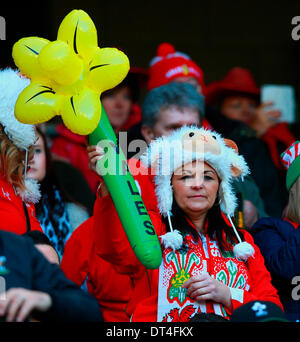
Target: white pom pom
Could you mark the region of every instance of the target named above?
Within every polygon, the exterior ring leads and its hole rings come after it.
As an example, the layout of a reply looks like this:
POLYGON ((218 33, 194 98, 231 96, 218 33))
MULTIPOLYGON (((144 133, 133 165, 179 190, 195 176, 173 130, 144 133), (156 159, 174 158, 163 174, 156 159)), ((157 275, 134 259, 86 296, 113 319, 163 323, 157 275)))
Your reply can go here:
POLYGON ((175 231, 169 232, 161 236, 160 237, 161 241, 165 248, 171 247, 173 250, 178 249, 182 246, 183 240, 183 238, 181 234, 178 230, 173 230, 175 231))
POLYGON ((246 261, 251 256, 253 256, 254 252, 255 252, 253 246, 250 244, 244 241, 244 242, 239 243, 234 246, 233 250, 235 257, 241 260, 246 261))

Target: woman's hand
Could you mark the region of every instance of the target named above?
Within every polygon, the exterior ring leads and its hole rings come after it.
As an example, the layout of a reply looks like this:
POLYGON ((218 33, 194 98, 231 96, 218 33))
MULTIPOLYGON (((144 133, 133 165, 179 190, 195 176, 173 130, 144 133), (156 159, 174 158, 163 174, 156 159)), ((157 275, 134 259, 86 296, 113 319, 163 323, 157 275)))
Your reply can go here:
POLYGON ((30 314, 34 310, 38 310, 44 312, 48 311, 52 305, 52 301, 50 296, 46 293, 42 292, 29 290, 22 288, 13 288, 1 295, 6 299, 0 301, 0 316, 6 316, 6 321, 9 322, 17 321, 18 322, 23 322, 30 314))
POLYGON ((192 277, 183 283, 182 287, 187 289, 187 295, 192 299, 198 302, 209 300, 213 301, 217 303, 220 303, 229 308, 231 308, 231 293, 229 287, 217 280, 213 278, 208 274, 200 274, 202 275, 192 277))
MULTIPOLYGON (((89 168, 95 172, 99 174, 97 171, 96 165, 99 159, 100 160, 104 155, 104 149, 101 147, 97 145, 87 146, 88 158, 89 162, 88 163, 89 168)), ((109 193, 106 187, 104 182, 103 181, 100 185, 100 189, 98 193, 99 196, 102 197, 106 196, 109 193)))
POLYGON ((256 131, 256 133, 257 137, 261 137, 263 135, 267 132, 269 128, 277 124, 279 119, 281 115, 281 112, 273 109, 268 111, 267 112, 265 108, 273 104, 273 102, 265 102, 258 106, 255 111, 253 119, 249 122, 249 126, 256 131))
POLYGON ((93 145, 87 147, 89 166, 89 168, 97 173, 96 165, 98 160, 99 160, 103 157, 104 153, 104 149, 97 145, 93 145))

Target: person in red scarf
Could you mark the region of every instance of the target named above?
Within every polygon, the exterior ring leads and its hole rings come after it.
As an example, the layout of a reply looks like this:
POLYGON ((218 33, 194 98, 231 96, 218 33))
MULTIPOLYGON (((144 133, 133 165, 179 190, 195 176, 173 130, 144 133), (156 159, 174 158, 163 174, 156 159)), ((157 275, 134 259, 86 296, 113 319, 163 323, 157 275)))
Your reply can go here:
POLYGON ((152 270, 146 269, 137 259, 130 245, 117 215, 112 214, 115 209, 111 198, 103 182, 96 201, 94 211, 94 232, 97 254, 114 264, 119 273, 129 274, 135 281, 135 287, 127 311, 131 316, 132 321, 154 322, 159 321, 187 322, 200 313, 214 314, 229 320, 233 310, 251 300, 264 300, 271 301, 282 307, 277 293, 271 282, 271 277, 265 267, 263 258, 249 233, 244 230, 237 231, 231 219, 235 209, 236 199, 230 184, 233 178, 243 177, 249 172, 243 157, 237 154, 236 145, 231 141, 225 140, 217 133, 201 128, 185 126, 164 137, 153 141, 141 161, 147 166, 155 169, 155 188, 159 211, 149 210, 150 217, 157 234, 160 238, 163 258, 160 268, 152 270), (177 149, 171 162, 166 150, 171 147, 177 149), (205 146, 199 151, 191 147, 198 142, 205 146), (192 143, 185 145, 185 140, 192 143), (163 169, 163 175, 158 171, 163 169))

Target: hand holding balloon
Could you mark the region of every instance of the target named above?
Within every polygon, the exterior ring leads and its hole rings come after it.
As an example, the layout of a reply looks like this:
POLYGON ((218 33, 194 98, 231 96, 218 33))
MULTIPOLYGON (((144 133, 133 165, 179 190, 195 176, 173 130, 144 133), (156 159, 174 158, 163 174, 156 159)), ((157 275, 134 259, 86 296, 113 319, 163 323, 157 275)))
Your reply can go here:
POLYGON ((103 107, 101 119, 97 128, 89 137, 90 146, 89 153, 91 165, 96 171, 103 178, 105 185, 102 190, 102 183, 99 194, 103 197, 107 194, 106 188, 112 198, 116 210, 130 244, 136 256, 145 267, 152 269, 158 268, 161 263, 162 257, 161 247, 158 238, 140 194, 135 181, 129 171, 127 161, 122 150, 117 144, 115 134, 109 122, 106 113, 103 107), (97 147, 93 146, 97 144, 97 147))
POLYGON ((91 145, 93 146, 88 146, 87 148, 89 163, 89 168, 95 172, 97 172, 97 168, 96 167, 97 161, 101 159, 103 157, 104 153, 104 149, 101 147, 97 145, 91 145))
MULTIPOLYGON (((96 168, 97 163, 104 155, 104 149, 99 146, 95 145, 96 146, 88 146, 87 149, 89 161, 89 168, 95 172, 97 173, 97 166, 96 168)), ((105 182, 102 182, 100 187, 98 195, 100 195, 100 197, 103 197, 109 194, 109 193, 105 184, 105 182)))

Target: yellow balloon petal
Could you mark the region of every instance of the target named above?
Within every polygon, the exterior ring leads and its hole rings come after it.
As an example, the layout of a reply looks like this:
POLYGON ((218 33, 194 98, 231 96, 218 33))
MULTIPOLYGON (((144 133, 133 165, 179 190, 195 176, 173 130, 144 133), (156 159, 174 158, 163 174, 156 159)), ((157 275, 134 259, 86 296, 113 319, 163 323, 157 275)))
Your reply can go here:
POLYGON ((22 91, 17 100, 15 107, 15 115, 18 120, 23 123, 32 124, 38 124, 49 120, 58 114, 59 103, 60 101, 60 96, 56 94, 50 86, 39 83, 32 83, 22 91))
POLYGON ((41 51, 49 42, 49 40, 37 37, 27 37, 21 39, 13 45, 12 55, 15 63, 19 68, 22 73, 32 79, 37 78, 43 78, 47 77, 38 62, 38 58, 41 51))
POLYGON ((58 33, 57 39, 62 40, 68 43, 75 53, 82 57, 88 63, 93 56, 98 45, 98 41, 96 28, 93 22, 87 13, 81 10, 73 10, 64 18, 59 28, 58 33))
POLYGON ((46 45, 41 51, 39 55, 39 62, 42 68, 48 72, 50 78, 51 78, 56 82, 63 85, 70 85, 78 80, 83 70, 83 63, 81 59, 75 54, 68 44, 62 41, 55 41, 46 45))
POLYGON ((128 72, 130 67, 128 57, 124 53, 119 50, 115 48, 98 48, 90 64, 90 72, 88 82, 89 86, 93 89, 101 89, 101 92, 112 88, 119 84, 126 76, 128 72))
POLYGON ((87 135, 93 132, 97 126, 99 122, 101 115, 101 106, 100 99, 98 94, 92 91, 87 88, 85 88, 82 92, 77 95, 74 95, 70 97, 64 97, 61 108, 61 114, 64 124, 73 132, 77 134, 83 135, 87 135))
POLYGON ((53 83, 53 86, 56 92, 60 94, 68 96, 69 95, 73 95, 77 94, 82 91, 83 88, 87 87, 86 83, 87 73, 87 68, 84 64, 83 66, 83 70, 78 80, 72 84, 68 85, 64 85, 56 83, 57 82, 53 83))

